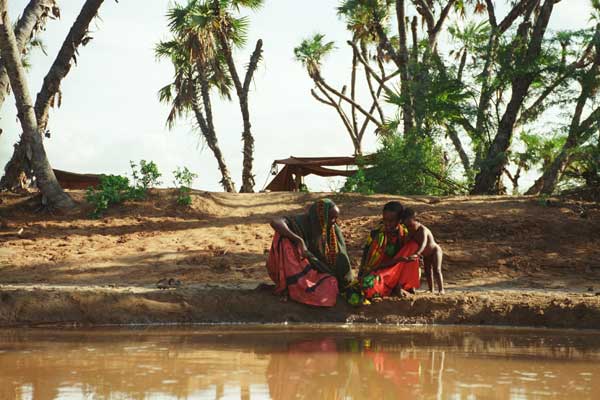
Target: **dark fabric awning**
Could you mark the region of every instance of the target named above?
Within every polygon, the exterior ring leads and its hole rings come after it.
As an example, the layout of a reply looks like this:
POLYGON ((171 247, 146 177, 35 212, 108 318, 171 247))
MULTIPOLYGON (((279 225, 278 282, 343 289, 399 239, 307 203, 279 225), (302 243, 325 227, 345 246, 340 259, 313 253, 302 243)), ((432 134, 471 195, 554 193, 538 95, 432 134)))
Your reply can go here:
MULTIPOLYGON (((272 166, 283 165, 283 167, 265 189, 268 191, 298 191, 299 187, 300 179, 308 175, 315 175, 323 177, 343 176, 347 177, 352 176, 356 173, 356 170, 340 170, 326 167, 343 166, 356 166, 359 161, 356 157, 292 157, 285 159, 275 160, 272 166)), ((365 164, 369 164, 372 159, 371 155, 360 158, 361 163, 365 164)))

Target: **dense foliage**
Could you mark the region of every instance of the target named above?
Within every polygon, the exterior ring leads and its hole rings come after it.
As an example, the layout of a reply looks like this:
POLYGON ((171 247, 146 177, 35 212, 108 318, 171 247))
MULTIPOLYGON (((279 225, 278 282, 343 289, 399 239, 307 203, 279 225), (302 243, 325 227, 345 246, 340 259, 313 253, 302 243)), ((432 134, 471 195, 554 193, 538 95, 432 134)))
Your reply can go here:
POLYGON ((325 57, 335 51, 336 45, 319 33, 302 41, 294 51, 297 60, 303 64, 314 83, 313 98, 335 110, 352 141, 356 154, 362 155, 361 144, 367 124, 379 136, 381 145, 372 166, 364 168, 344 186, 346 191, 436 194, 467 191, 476 194, 505 193, 509 185, 514 193, 549 194, 561 189, 581 185, 597 185, 600 112, 599 92, 600 76, 600 1, 590 0, 592 12, 588 28, 553 32, 548 26, 555 10, 556 0, 530 0, 504 1, 507 13, 501 14, 493 1, 475 0, 442 0, 438 1, 408 0, 343 0, 337 11, 346 24, 353 56, 349 63, 350 83, 339 90, 328 82, 321 72, 325 57), (539 177, 531 187, 520 189, 523 175, 539 177), (370 96, 358 96, 361 86, 370 96), (364 123, 357 119, 366 113, 364 123))
POLYGON ((448 175, 449 171, 444 162, 444 154, 443 149, 429 138, 410 140, 400 136, 392 136, 383 140, 381 148, 374 156, 373 166, 361 166, 355 176, 348 178, 342 190, 346 192, 357 192, 365 194, 382 193, 406 195, 443 195, 460 191, 460 187, 452 181, 448 175))

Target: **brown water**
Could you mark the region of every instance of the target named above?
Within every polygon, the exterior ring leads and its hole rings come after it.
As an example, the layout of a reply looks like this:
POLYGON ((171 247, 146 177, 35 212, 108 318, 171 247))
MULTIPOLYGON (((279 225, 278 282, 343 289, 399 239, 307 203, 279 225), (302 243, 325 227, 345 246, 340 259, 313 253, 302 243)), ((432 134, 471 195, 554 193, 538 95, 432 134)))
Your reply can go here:
POLYGON ((591 332, 439 327, 425 328, 309 327, 220 327, 69 330, 18 330, 0 331, 0 399, 283 399, 565 399, 600 399, 600 333, 591 332))

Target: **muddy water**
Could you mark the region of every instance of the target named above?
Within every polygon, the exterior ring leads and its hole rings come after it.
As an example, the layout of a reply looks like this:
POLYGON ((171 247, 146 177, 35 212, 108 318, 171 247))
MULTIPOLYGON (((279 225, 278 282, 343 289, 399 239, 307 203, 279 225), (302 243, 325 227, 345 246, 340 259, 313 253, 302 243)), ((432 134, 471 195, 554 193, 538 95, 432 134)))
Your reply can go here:
POLYGON ((0 399, 286 399, 565 399, 598 399, 600 395, 600 334, 596 332, 521 330, 481 328, 410 328, 304 327, 207 327, 144 329, 44 330, 40 329, 0 331, 0 399))

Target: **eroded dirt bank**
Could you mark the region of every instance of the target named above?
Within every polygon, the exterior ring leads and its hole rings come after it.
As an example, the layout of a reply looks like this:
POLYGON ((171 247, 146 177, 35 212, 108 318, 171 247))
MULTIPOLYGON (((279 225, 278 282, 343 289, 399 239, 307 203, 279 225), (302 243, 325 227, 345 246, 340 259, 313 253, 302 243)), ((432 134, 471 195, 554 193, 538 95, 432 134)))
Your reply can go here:
POLYGON ((355 310, 342 303, 332 310, 318 310, 291 303, 282 303, 269 293, 250 289, 269 281, 264 265, 272 234, 268 222, 273 216, 299 213, 322 194, 277 193, 248 195, 193 192, 193 205, 188 208, 177 207, 173 190, 160 190, 152 193, 147 201, 127 204, 112 209, 100 220, 91 220, 81 192, 70 192, 82 207, 79 213, 64 216, 35 213, 34 203, 26 196, 0 194, 0 325, 28 325, 62 323, 103 324, 201 322, 339 322, 442 323, 488 324, 577 328, 600 328, 600 240, 600 207, 598 203, 560 199, 541 199, 530 197, 453 197, 449 198, 333 195, 342 210, 341 224, 356 269, 366 233, 378 222, 382 205, 393 198, 417 209, 444 249, 444 275, 450 291, 446 297, 431 296, 420 293, 410 300, 392 299, 355 310), (182 289, 162 291, 156 289, 157 280, 172 277, 183 281, 182 289))
POLYGON ((452 291, 445 296, 423 294, 407 299, 392 298, 367 306, 352 308, 340 300, 335 308, 322 309, 310 307, 291 302, 281 302, 278 298, 263 290, 212 288, 171 290, 167 291, 120 289, 82 288, 76 290, 61 288, 51 288, 25 289, 10 287, 0 290, 0 326, 22 326, 75 324, 80 325, 193 323, 266 323, 303 322, 415 324, 468 324, 600 329, 600 297, 592 294, 575 294, 519 292, 512 290, 481 292, 452 291))

